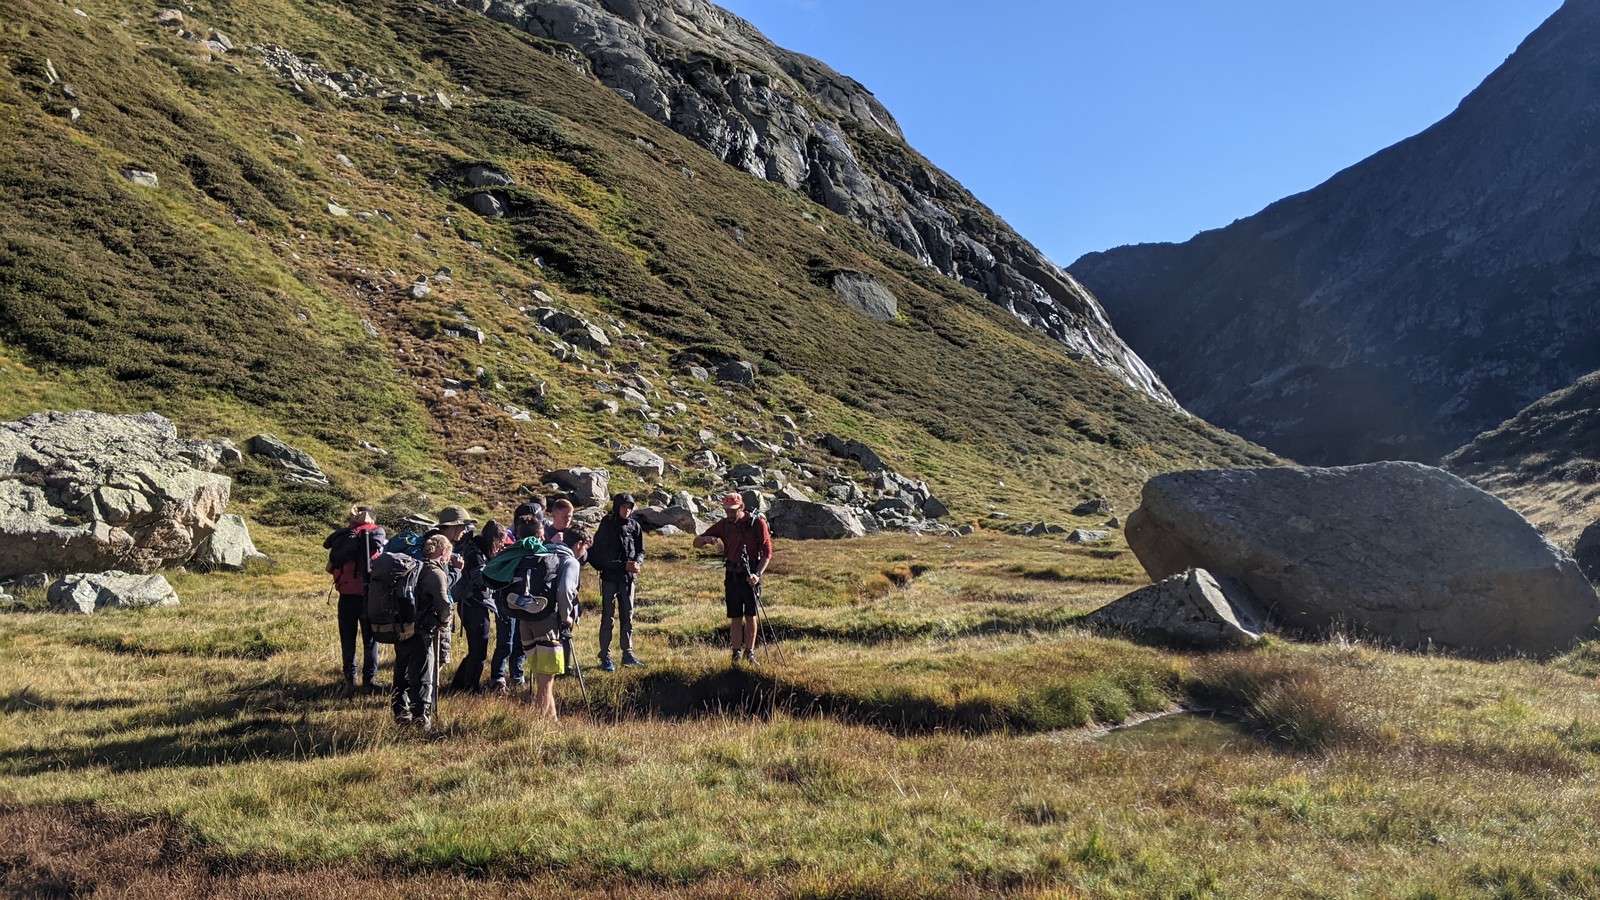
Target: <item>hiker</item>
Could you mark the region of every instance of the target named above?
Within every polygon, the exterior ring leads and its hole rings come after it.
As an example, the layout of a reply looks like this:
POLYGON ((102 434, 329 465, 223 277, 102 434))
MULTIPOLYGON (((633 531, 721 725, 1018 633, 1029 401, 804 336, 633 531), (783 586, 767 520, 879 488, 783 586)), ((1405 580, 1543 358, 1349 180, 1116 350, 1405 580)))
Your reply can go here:
MULTIPOLYGON (((423 535, 423 542, 434 535, 441 535, 450 541, 452 550, 446 572, 452 598, 465 566, 465 555, 462 551, 472 533, 476 520, 461 506, 449 506, 442 510, 438 521, 433 528, 423 535)), ((451 658, 451 629, 447 628, 441 633, 440 648, 440 665, 448 664, 451 658)))
POLYGON ((452 679, 451 690, 456 692, 481 693, 483 672, 488 656, 492 620, 497 616, 496 603, 489 586, 484 580, 483 571, 486 563, 512 542, 507 528, 490 519, 479 534, 463 543, 460 548, 464 563, 461 575, 452 590, 467 643, 467 653, 458 666, 452 679))
MULTIPOLYGON (((571 547, 570 534, 577 527, 572 524, 575 506, 566 498, 558 498, 549 505, 550 517, 545 523, 544 541, 546 545, 559 544, 571 547)), ((560 641, 564 657, 564 672, 571 672, 576 668, 576 662, 572 643, 573 625, 569 624, 562 631, 560 641)), ((581 607, 575 605, 573 624, 581 617, 582 612, 581 607)), ((586 559, 586 551, 576 553, 576 557, 580 564, 586 559)))
POLYGON ((558 718, 554 695, 553 679, 568 672, 566 653, 562 652, 560 641, 563 632, 568 634, 577 617, 577 602, 581 569, 580 558, 587 550, 593 538, 582 525, 573 525, 564 530, 565 541, 546 545, 549 554, 557 558, 557 575, 549 599, 552 603, 548 615, 540 620, 521 622, 520 633, 523 645, 532 654, 535 679, 533 705, 537 714, 550 719, 558 718))
POLYGON ((632 494, 621 493, 612 497, 612 511, 598 524, 588 556, 589 564, 600 571, 601 617, 599 629, 599 669, 605 672, 614 672, 616 667, 609 655, 614 622, 619 626, 619 645, 624 666, 644 666, 633 651, 632 638, 636 580, 645 558, 642 524, 632 517, 636 504, 632 494))
POLYGON ((355 506, 350 509, 347 527, 334 532, 324 541, 324 548, 329 550, 327 572, 333 575, 338 596, 337 617, 343 665, 343 687, 347 692, 357 689, 356 640, 359 631, 363 649, 360 685, 369 691, 375 690, 378 665, 378 648, 366 615, 366 586, 370 573, 370 559, 384 548, 387 538, 385 530, 376 524, 372 510, 366 506, 355 506))
POLYGON ((726 609, 729 622, 732 663, 738 664, 742 655, 744 662, 758 666, 754 653, 756 643, 762 576, 771 560, 772 548, 770 531, 765 520, 748 512, 740 494, 732 493, 723 497, 724 518, 714 523, 694 539, 693 546, 698 548, 722 541, 725 560, 724 586, 726 609))
MULTIPOLYGON (((499 613, 497 608, 495 618, 495 648, 491 664, 492 691, 505 695, 525 684, 525 650, 519 635, 519 623, 517 619, 499 613)), ((535 502, 520 504, 513 516, 513 538, 518 544, 529 538, 542 541, 544 535, 543 506, 535 502)))
POLYGON ((392 699, 395 722, 402 726, 414 725, 431 731, 435 696, 435 653, 437 640, 450 621, 451 604, 447 571, 452 550, 451 542, 444 535, 433 535, 424 542, 422 571, 418 575, 414 592, 417 616, 413 634, 396 642, 395 676, 392 699))

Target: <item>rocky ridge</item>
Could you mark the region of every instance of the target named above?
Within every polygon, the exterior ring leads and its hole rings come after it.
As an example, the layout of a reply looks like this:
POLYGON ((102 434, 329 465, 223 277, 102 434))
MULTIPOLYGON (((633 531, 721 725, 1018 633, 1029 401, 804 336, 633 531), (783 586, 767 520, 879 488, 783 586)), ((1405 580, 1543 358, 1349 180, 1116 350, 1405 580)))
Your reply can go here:
POLYGON ((1316 465, 1385 459, 1435 460, 1540 397, 1600 367, 1600 306, 1593 302, 1600 280, 1600 140, 1600 5, 1569 0, 1447 117, 1421 133, 1257 214, 1180 244, 1147 244, 1089 254, 1069 266, 1105 305, 1119 331, 1192 412, 1291 458, 1316 465))
POLYGON ((776 46, 747 22, 703 0, 550 0, 536 4, 499 0, 453 0, 457 4, 541 38, 577 48, 595 77, 645 114, 700 144, 730 165, 800 193, 874 232, 893 246, 971 288, 1156 400, 1176 405, 1166 387, 1114 331, 1099 303, 1080 283, 1008 227, 959 184, 908 147, 893 116, 865 87, 814 59, 776 46))

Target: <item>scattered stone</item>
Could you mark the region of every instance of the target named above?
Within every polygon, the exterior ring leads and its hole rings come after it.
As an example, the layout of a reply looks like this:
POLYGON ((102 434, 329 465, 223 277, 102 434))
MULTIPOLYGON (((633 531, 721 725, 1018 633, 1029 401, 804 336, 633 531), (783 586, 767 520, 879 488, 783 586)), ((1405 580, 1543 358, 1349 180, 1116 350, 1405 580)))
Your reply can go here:
POLYGON ((947 506, 937 498, 930 494, 921 504, 920 511, 925 518, 934 519, 949 517, 951 513, 947 506))
POLYGON ((1256 603, 1242 587, 1228 579, 1219 579, 1203 569, 1195 569, 1168 578, 1130 593, 1086 616, 1084 622, 1092 627, 1122 632, 1142 641, 1185 649, 1215 650, 1250 646, 1260 641, 1264 630, 1264 617, 1256 603))
POLYGON ((490 218, 500 218, 506 216, 506 207, 500 198, 489 192, 479 192, 471 195, 467 202, 470 209, 479 215, 490 218))
POLYGON ((136 166, 124 166, 120 171, 121 175, 130 182, 141 187, 155 188, 159 187, 159 178, 156 173, 136 166))
MULTIPOLYGON (((463 173, 463 177, 470 186, 479 188, 511 186, 515 183, 511 176, 490 166, 479 164, 470 167, 463 173)), ((547 304, 554 302, 547 295, 540 297, 541 301, 547 304)), ((534 295, 538 296, 542 293, 536 291, 534 295)))
POLYGON ((1077 516, 1101 516, 1110 515, 1115 511, 1109 501, 1103 498, 1097 498, 1080 502, 1072 509, 1071 514, 1077 516))
POLYGON ((838 539, 862 537, 866 534, 866 529, 856 514, 849 507, 782 498, 772 500, 767 516, 772 536, 793 539, 838 539))
POLYGON ((252 455, 262 457, 283 471, 289 478, 304 482, 325 485, 329 483, 327 477, 311 455, 288 445, 271 434, 260 434, 250 438, 245 446, 252 455))
POLYGON ((1067 539, 1068 543, 1081 545, 1101 542, 1109 539, 1110 535, 1108 531, 1095 530, 1073 529, 1067 539))
POLYGON ((414 299, 422 299, 428 296, 433 292, 431 286, 426 280, 420 279, 412 284, 409 289, 410 296, 414 299))
POLYGON ((210 41, 218 45, 224 51, 230 51, 234 48, 234 44, 228 36, 220 31, 212 30, 210 37, 210 41))
POLYGON ((609 399, 602 399, 596 405, 596 410, 610 415, 617 415, 621 407, 617 401, 609 399))
POLYGON ((604 469, 569 468, 546 472, 541 477, 541 482, 554 484, 568 494, 574 504, 581 507, 589 507, 604 504, 609 508, 609 473, 604 469))
POLYGON ((710 373, 703 367, 692 365, 687 365, 681 370, 683 374, 698 381, 708 381, 710 378, 710 373))
POLYGON ((832 434, 822 434, 815 439, 832 455, 857 461, 866 472, 881 472, 889 469, 880 457, 865 444, 854 439, 843 440, 832 434))
POLYGON ((716 453, 708 449, 703 449, 694 453, 688 458, 688 462, 691 467, 705 471, 718 472, 723 469, 722 461, 716 453))
POLYGON ((160 10, 155 16, 155 20, 158 25, 169 27, 178 27, 183 25, 185 20, 183 14, 180 10, 173 8, 160 10))
POLYGON ((89 615, 102 608, 172 607, 180 605, 179 598, 163 576, 156 574, 135 574, 117 570, 91 574, 70 574, 50 586, 47 596, 50 607, 56 611, 89 615))
POLYGON ((577 315, 549 307, 540 307, 527 314, 536 319, 546 328, 567 342, 582 348, 597 352, 608 351, 612 344, 604 330, 577 315))
POLYGON ((878 321, 894 321, 898 314, 898 301, 896 296, 872 276, 864 273, 846 271, 837 273, 833 280, 833 287, 838 297, 849 306, 869 318, 878 321))
POLYGON ((1558 653, 1593 631, 1600 602, 1572 559, 1556 549, 1502 501, 1441 470, 1414 463, 1386 462, 1332 469, 1278 467, 1181 472, 1156 477, 1144 486, 1141 506, 1128 518, 1127 540, 1153 580, 1197 567, 1240 581, 1275 619, 1294 629, 1315 632, 1347 628, 1407 647, 1443 646, 1478 652, 1558 653))
POLYGON ((739 360, 726 362, 717 367, 716 380, 720 383, 728 383, 753 387, 756 383, 756 374, 755 367, 750 362, 739 360))
POLYGON ((664 474, 665 462, 659 455, 640 447, 634 447, 616 456, 614 461, 620 465, 640 475, 659 479, 664 474))
POLYGON ((329 215, 336 217, 347 217, 351 214, 348 209, 333 201, 328 201, 326 205, 326 210, 329 215))

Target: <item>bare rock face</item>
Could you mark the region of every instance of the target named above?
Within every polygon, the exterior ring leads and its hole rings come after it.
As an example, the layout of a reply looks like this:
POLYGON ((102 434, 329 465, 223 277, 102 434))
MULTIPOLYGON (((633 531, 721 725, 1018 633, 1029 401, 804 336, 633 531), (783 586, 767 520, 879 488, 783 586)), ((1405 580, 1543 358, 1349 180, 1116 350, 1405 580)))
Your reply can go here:
POLYGON ((1129 518, 1125 535, 1151 579, 1162 579, 1195 567, 1238 581, 1285 627, 1315 633, 1345 627, 1407 647, 1438 645, 1479 653, 1521 652, 1539 654, 1561 651, 1592 631, 1600 614, 1600 601, 1572 559, 1554 547, 1500 500, 1440 470, 1419 464, 1391 462, 1333 469, 1277 468, 1192 471, 1162 475, 1145 484, 1141 506, 1129 518))
POLYGON ((89 412, 48 412, 0 424, 0 578, 43 571, 76 572, 119 569, 144 575, 166 564, 187 562, 210 536, 229 500, 231 479, 198 469, 191 462, 217 455, 209 443, 179 440, 172 422, 156 414, 108 415, 89 412))
POLYGON ((870 230, 895 247, 970 288, 1160 402, 1176 405, 1164 385, 1113 331, 1097 300, 1066 272, 1047 259, 954 180, 907 146, 892 115, 865 87, 812 58, 777 47, 750 24, 705 0, 544 0, 538 4, 509 0, 452 0, 457 4, 538 37, 570 45, 586 58, 593 76, 645 114, 701 145, 731 166, 799 193, 870 230))
POLYGON ((215 529, 190 561, 195 568, 201 571, 219 570, 228 571, 241 571, 253 560, 267 558, 255 548, 244 519, 238 515, 228 514, 220 517, 215 529))
POLYGON ((1248 646, 1257 643, 1263 634, 1264 618, 1254 600, 1239 586, 1226 579, 1218 579, 1202 568, 1175 575, 1130 593, 1088 615, 1084 621, 1092 627, 1125 633, 1143 642, 1194 649, 1223 649, 1248 646))

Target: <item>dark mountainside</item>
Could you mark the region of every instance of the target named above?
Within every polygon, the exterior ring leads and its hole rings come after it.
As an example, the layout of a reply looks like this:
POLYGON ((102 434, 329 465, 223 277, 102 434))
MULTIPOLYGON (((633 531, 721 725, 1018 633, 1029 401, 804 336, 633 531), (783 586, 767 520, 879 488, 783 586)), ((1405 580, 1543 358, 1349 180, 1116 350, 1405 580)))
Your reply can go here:
POLYGON ((1069 267, 1102 300, 1118 329, 1188 409, 1287 456, 1308 463, 1352 463, 1382 459, 1435 460, 1533 401, 1600 367, 1600 154, 1600 3, 1570 0, 1449 116, 1427 130, 1352 167, 1311 191, 1285 199, 1248 218, 1180 244, 1130 246, 1086 256, 1069 267))
POLYGON ((1444 458, 1444 467, 1500 497, 1556 542, 1569 549, 1582 530, 1600 518, 1600 372, 1595 372, 1536 401, 1496 428, 1477 436, 1473 441, 1444 458))
MULTIPOLYGON (((51 409, 154 410, 174 419, 185 436, 243 438, 268 431, 313 454, 336 481, 330 489, 285 484, 256 466, 237 474, 235 498, 253 523, 318 530, 355 498, 468 496, 503 505, 554 465, 608 467, 616 489, 717 493, 740 461, 818 500, 848 476, 867 486, 869 475, 813 440, 823 432, 866 442, 896 472, 928 482, 961 522, 1003 508, 1016 517, 1053 514, 1063 501, 1106 495, 1124 508, 1149 474, 1183 467, 1272 462, 1271 456, 1157 399, 1109 330, 1089 330, 1100 313, 1084 293, 1083 332, 1063 308, 1056 341, 924 262, 936 228, 883 237, 884 221, 855 210, 865 228, 785 187, 750 175, 653 120, 596 80, 584 54, 449 4, 311 2, 201 5, 176 11, 115 0, 79 10, 43 0, 6 0, 0 49, 0 418, 51 409), (616 457, 636 445, 663 457, 662 474, 636 478, 616 457), (914 233, 927 253, 903 251, 914 233)), ((862 175, 846 163, 869 153, 950 198, 949 216, 1004 229, 965 193, 906 149, 869 96, 816 63, 777 52, 741 23, 732 32, 784 64, 763 76, 701 51, 653 49, 706 90, 704 104, 679 91, 673 108, 710 122, 743 120, 732 95, 766 81, 796 92, 763 101, 854 142, 792 160, 811 191, 862 175)), ((1023 266, 1023 241, 994 229, 993 253, 1023 266)), ((950 247, 981 259, 973 239, 949 229, 950 247)), ((588 10, 598 28, 628 29, 622 19, 588 10)), ((770 156, 772 145, 745 137, 733 143, 770 156)), ((1008 284, 1011 267, 971 268, 1008 284)), ((896 191, 885 208, 912 203, 896 191)))
POLYGON ((906 145, 896 121, 866 88, 814 59, 777 47, 745 21, 703 0, 547 0, 534 4, 496 0, 454 1, 537 36, 576 46, 588 60, 596 77, 646 114, 700 144, 730 165, 798 192, 873 232, 900 250, 970 288, 1151 396, 1171 403, 1167 388, 1115 333, 1096 299, 953 180, 906 145))

